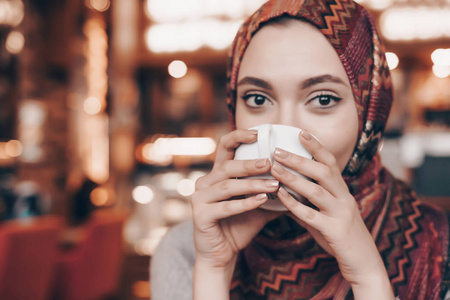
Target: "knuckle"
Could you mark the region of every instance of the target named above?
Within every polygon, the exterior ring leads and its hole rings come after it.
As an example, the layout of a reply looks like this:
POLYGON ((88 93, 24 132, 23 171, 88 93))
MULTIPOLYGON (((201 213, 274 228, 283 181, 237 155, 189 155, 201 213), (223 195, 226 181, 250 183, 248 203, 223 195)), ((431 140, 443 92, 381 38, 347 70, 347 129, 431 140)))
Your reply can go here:
POLYGON ((322 171, 322 177, 325 181, 329 181, 330 180, 334 177, 334 173, 332 169, 328 167, 325 167, 322 171))
POLYGON ((319 199, 323 197, 324 193, 321 187, 317 185, 313 188, 312 188, 311 192, 311 196, 316 199, 319 199))
POLYGON ((222 136, 218 139, 217 145, 218 143, 218 146, 222 146, 224 145, 226 140, 227 140, 227 135, 229 134, 222 136))
POLYGON ((308 219, 310 221, 316 218, 317 214, 317 211, 316 211, 312 209, 308 209, 306 212, 306 219, 308 219))
POLYGON ((236 168, 235 164, 233 163, 236 161, 224 161, 221 165, 220 167, 222 172, 224 173, 226 178, 232 177, 231 176, 231 175, 236 168))
POLYGON ((230 182, 229 180, 225 180, 221 182, 218 185, 219 189, 222 190, 228 190, 229 188, 230 182))
POLYGON ((222 205, 222 208, 224 212, 228 213, 232 212, 233 203, 230 201, 224 201, 222 205))

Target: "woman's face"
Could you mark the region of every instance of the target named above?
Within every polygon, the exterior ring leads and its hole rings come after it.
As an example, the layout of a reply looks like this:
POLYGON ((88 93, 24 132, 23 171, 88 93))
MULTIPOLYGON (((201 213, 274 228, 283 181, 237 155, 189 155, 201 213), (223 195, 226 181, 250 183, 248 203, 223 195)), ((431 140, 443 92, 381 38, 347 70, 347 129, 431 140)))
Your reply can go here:
POLYGON ((357 141, 358 133, 358 117, 355 102, 347 75, 337 54, 331 45, 318 29, 307 23, 293 20, 284 25, 273 25, 265 26, 257 32, 251 41, 245 53, 239 70, 237 91, 236 110, 236 128, 241 129, 247 129, 265 123, 290 125, 311 132, 336 158, 342 172, 352 153, 357 141))

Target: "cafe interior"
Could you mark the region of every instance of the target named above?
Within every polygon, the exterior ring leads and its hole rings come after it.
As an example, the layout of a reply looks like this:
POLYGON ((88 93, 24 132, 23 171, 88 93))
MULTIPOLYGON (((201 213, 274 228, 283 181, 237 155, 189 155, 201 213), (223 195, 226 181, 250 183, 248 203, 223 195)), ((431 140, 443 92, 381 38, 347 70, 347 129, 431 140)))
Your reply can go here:
MULTIPOLYGON (((152 255, 161 239, 172 226, 191 219, 190 197, 194 192, 196 179, 206 174, 212 166, 217 140, 230 130, 226 106, 226 64, 229 47, 239 26, 265 0, 0 0, 0 299, 74 300, 89 299, 150 299, 151 281, 149 270, 152 255)), ((450 0, 358 0, 374 16, 385 44, 394 86, 395 101, 380 152, 384 163, 393 174, 410 184, 422 199, 450 210, 450 0)))

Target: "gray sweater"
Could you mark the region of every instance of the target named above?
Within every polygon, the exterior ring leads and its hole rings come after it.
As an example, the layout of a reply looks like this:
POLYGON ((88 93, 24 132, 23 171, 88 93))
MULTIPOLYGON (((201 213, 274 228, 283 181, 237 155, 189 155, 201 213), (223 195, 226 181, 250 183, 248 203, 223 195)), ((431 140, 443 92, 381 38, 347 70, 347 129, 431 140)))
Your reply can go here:
POLYGON ((151 268, 150 272, 151 284, 151 300, 188 300, 192 299, 192 272, 195 261, 195 250, 193 238, 193 222, 189 221, 178 225, 171 229, 161 242, 158 247, 151 260, 151 268))

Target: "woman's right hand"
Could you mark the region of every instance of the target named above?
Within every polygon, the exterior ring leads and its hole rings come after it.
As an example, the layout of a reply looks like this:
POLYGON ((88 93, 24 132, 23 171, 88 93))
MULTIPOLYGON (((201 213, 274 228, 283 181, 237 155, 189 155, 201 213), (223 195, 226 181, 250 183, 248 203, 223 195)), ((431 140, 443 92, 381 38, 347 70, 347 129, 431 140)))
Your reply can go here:
POLYGON ((192 197, 192 204, 194 224, 194 239, 196 251, 196 271, 208 269, 219 269, 233 271, 238 252, 246 247, 266 223, 280 215, 280 213, 256 209, 267 201, 267 193, 277 192, 279 184, 277 180, 259 179, 235 179, 255 175, 266 174, 270 169, 270 163, 267 159, 253 160, 233 160, 235 148, 244 143, 254 143, 257 138, 257 130, 236 130, 222 137, 219 141, 214 165, 210 173, 196 181, 196 191, 192 197))

